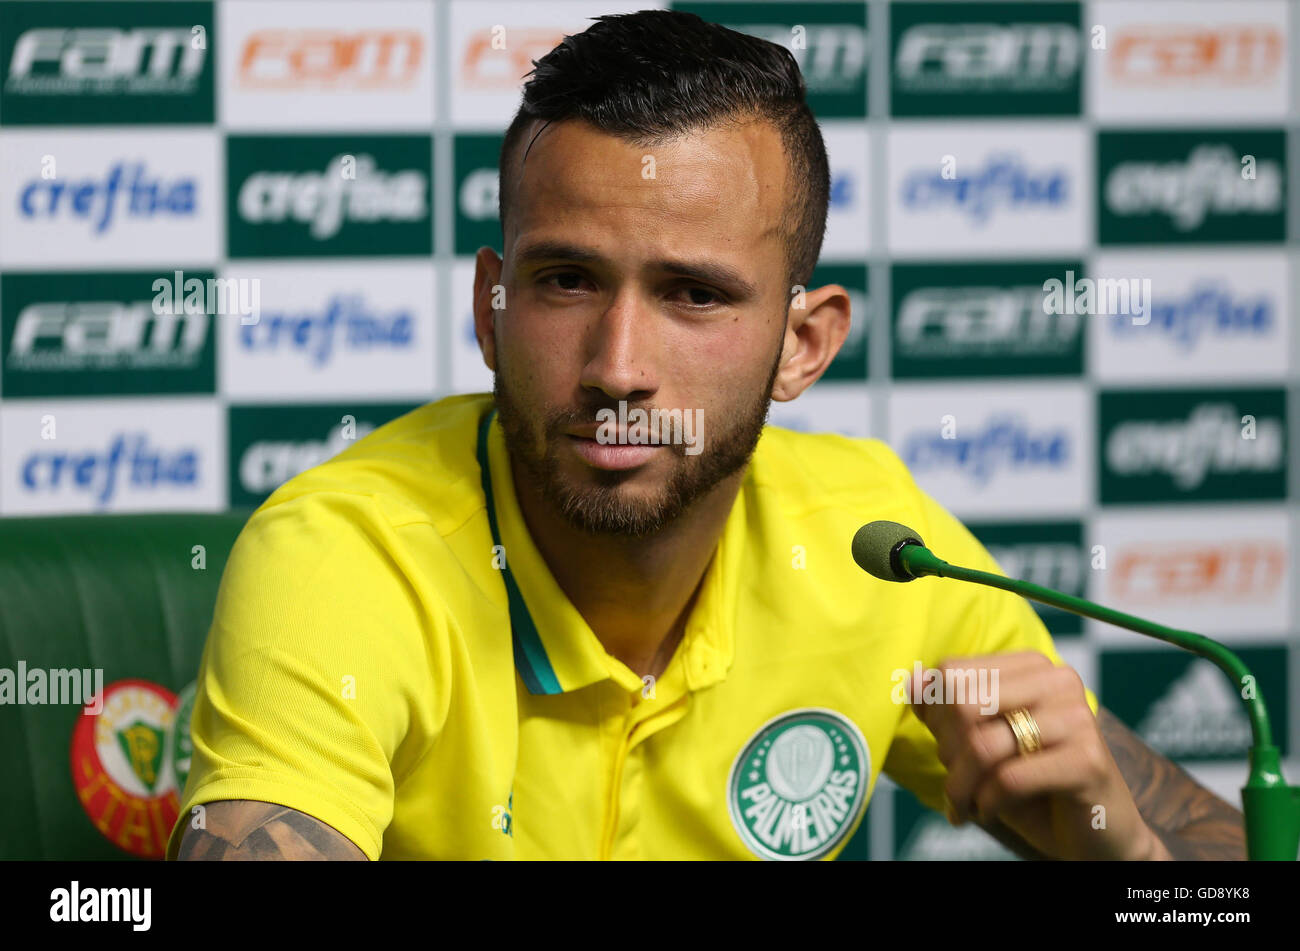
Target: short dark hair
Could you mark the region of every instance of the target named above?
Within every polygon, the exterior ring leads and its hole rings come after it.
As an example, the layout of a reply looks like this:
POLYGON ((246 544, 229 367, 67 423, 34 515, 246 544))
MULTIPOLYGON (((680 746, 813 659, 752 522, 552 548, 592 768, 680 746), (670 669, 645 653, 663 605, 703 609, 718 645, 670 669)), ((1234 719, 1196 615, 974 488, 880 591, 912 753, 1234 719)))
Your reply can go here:
POLYGON ((500 155, 499 215, 504 236, 511 195, 510 179, 517 179, 515 157, 531 121, 580 119, 636 145, 650 146, 727 121, 759 119, 772 123, 780 133, 792 190, 783 213, 781 233, 787 248, 789 284, 808 285, 820 254, 828 214, 830 182, 827 156, 821 132, 806 102, 806 87, 795 58, 784 46, 714 24, 684 11, 644 10, 633 13, 599 16, 585 32, 569 36, 534 64, 524 88, 522 102, 507 130, 500 155))

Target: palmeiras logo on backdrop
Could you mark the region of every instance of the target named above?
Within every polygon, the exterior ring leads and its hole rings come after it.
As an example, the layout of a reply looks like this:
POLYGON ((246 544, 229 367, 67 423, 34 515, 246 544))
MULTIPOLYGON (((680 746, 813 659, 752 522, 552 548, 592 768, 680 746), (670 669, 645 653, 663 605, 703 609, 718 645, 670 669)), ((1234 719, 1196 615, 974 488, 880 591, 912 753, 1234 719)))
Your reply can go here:
POLYGON ((427 256, 432 253, 432 141, 427 135, 305 136, 229 136, 227 140, 227 221, 230 258, 263 257, 410 255, 427 256))
POLYGON ((760 727, 733 762, 727 782, 727 799, 731 822, 745 845, 759 857, 774 860, 806 860, 824 857, 847 838, 862 808, 870 776, 869 752, 859 728, 839 712, 820 708, 803 708, 784 713, 760 727))
POLYGON ((177 721, 178 697, 168 689, 144 680, 125 678, 105 687, 100 714, 84 709, 74 728, 70 750, 73 783, 78 797, 88 816, 101 833, 118 847, 141 858, 163 858, 167 840, 179 813, 179 795, 174 750, 178 747, 173 737, 177 721))
POLYGON ((0 120, 6 125, 210 123, 214 120, 214 66, 209 50, 214 10, 211 2, 149 2, 7 2, 0 5, 0 120))

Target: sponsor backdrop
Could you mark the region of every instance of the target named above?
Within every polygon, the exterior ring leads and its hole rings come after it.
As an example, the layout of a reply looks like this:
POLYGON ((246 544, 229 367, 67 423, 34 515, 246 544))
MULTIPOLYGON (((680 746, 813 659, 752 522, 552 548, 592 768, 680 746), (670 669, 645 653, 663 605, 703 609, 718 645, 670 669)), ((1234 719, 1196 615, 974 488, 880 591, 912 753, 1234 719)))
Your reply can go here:
MULTIPOLYGON (((829 148, 833 178, 829 227, 815 284, 842 283, 853 295, 854 331, 825 379, 795 403, 773 406, 775 424, 888 439, 919 480, 988 544, 1005 571, 1229 641, 1257 672, 1294 780, 1300 650, 1297 640, 1298 350, 1293 303, 1300 263, 1295 203, 1287 187, 1300 153, 1297 78, 1289 59, 1300 25, 1285 1, 871 2, 683 2, 674 6, 788 46, 800 62, 829 148)), ((282 482, 399 414, 442 395, 491 387, 471 331, 473 252, 501 241, 496 213, 498 148, 531 61, 598 15, 655 5, 637 2, 446 0, 147 2, 4 2, 0 2, 0 515, 200 510, 255 506, 282 482)), ((1244 773, 1245 716, 1227 681, 1207 664, 1130 634, 1044 610, 1063 654, 1108 705, 1147 740, 1233 802, 1244 773)), ((877 858, 1010 857, 974 826, 957 830, 885 781, 853 843, 852 855, 877 858)), ((152 721, 169 721, 182 700, 161 687, 152 721)))

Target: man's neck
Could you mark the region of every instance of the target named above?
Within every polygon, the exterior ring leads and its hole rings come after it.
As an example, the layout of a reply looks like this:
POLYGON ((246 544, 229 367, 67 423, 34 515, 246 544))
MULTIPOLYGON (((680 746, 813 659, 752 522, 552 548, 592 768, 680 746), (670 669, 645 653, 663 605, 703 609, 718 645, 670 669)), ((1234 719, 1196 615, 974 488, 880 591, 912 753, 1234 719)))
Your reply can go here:
POLYGON ((745 469, 721 482, 659 533, 639 538, 589 534, 573 527, 546 502, 531 480, 523 476, 512 456, 511 471, 519 506, 531 537, 558 584, 608 652, 639 676, 661 676, 685 631, 685 624, 744 477, 745 469))

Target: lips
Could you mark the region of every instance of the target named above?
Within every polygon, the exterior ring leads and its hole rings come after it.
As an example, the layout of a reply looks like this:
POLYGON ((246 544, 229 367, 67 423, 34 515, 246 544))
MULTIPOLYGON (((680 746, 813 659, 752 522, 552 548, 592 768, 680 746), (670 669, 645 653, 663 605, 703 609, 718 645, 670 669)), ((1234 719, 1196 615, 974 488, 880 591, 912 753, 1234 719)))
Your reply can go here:
MULTIPOLYGON (((650 431, 648 426, 634 429, 615 429, 613 440, 607 439, 604 444, 617 444, 621 445, 630 444, 629 433, 635 433, 648 444, 650 440, 650 431)), ((566 431, 566 435, 584 439, 596 440, 599 434, 603 433, 608 434, 608 430, 604 425, 594 425, 575 427, 566 431)))
POLYGON ((590 437, 569 433, 568 437, 580 459, 593 468, 609 471, 623 471, 633 469, 645 464, 659 451, 665 447, 657 445, 630 445, 620 442, 625 438, 625 434, 619 434, 620 443, 601 443, 594 438, 595 427, 590 437))

